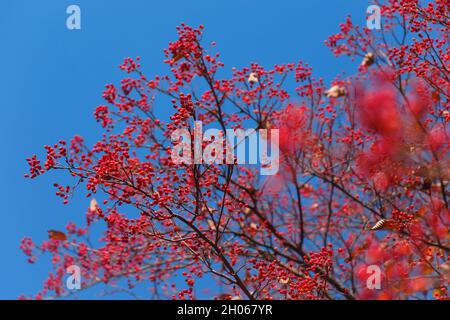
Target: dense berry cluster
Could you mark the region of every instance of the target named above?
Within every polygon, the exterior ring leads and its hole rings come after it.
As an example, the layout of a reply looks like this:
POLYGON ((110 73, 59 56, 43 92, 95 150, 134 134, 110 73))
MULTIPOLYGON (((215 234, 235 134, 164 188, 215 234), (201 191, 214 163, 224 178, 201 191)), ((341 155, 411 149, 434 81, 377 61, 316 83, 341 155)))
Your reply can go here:
POLYGON ((106 103, 97 107, 94 115, 105 133, 91 147, 78 135, 66 144, 63 140, 46 148, 46 160, 42 163, 35 155, 27 159, 30 166, 29 179, 51 170, 64 170, 75 180, 71 186, 55 185, 57 194, 66 204, 70 194, 83 186, 91 203, 87 207, 85 228, 69 224, 64 232, 39 245, 26 237, 20 246, 32 264, 43 252, 51 255, 54 269, 35 298, 69 295, 63 280, 67 266, 74 264, 82 269, 82 289, 105 283, 129 292, 140 282, 151 288, 152 298, 195 299, 203 289, 198 280, 205 277, 222 285, 209 288, 208 295, 220 299, 387 299, 446 298, 450 274, 449 147, 450 94, 449 7, 446 1, 388 0, 382 4, 383 29, 376 32, 356 26, 350 18, 326 42, 337 56, 349 55, 360 67, 353 77, 335 79, 329 86, 314 76, 312 67, 302 61, 266 68, 255 63, 241 69, 231 68, 229 78, 213 42, 208 48, 202 42, 203 27, 195 28, 182 24, 178 29, 178 37, 165 51, 168 74, 148 77, 142 72, 138 59, 127 58, 120 67, 127 75, 119 85, 107 84, 103 94, 106 103), (194 133, 194 120, 222 128, 276 128, 280 130, 280 171, 276 176, 261 177, 255 166, 172 163, 170 134, 180 127, 194 133), (381 290, 373 290, 367 286, 371 264, 381 268, 381 290), (161 109, 173 110, 167 121, 162 120, 161 109), (295 85, 294 91, 287 84, 290 78, 295 85))

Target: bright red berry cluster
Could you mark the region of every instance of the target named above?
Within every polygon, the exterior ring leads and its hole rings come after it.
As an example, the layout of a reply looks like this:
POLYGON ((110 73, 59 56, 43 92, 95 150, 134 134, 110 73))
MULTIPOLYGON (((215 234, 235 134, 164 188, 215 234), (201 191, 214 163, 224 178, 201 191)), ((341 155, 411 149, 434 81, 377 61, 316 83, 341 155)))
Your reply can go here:
POLYGON ((94 114, 105 133, 90 147, 78 136, 66 144, 63 140, 47 148, 44 165, 35 155, 27 159, 30 167, 29 179, 51 170, 63 170, 73 178, 73 185, 66 187, 56 183, 56 194, 66 202, 75 188, 92 200, 86 211, 86 227, 79 227, 69 223, 64 235, 36 245, 29 237, 22 241, 21 248, 32 263, 43 253, 51 254, 54 269, 35 298, 70 295, 63 280, 67 267, 74 264, 82 268, 82 288, 90 288, 100 283, 122 285, 125 292, 130 292, 141 282, 151 289, 152 298, 196 299, 203 289, 198 280, 204 278, 221 283, 209 288, 207 294, 218 299, 388 299, 447 298, 450 273, 449 147, 450 91, 449 7, 446 1, 389 0, 382 4, 383 29, 375 32, 355 25, 350 18, 325 42, 337 56, 348 55, 360 66, 353 77, 338 77, 328 86, 313 74, 313 68, 302 61, 267 68, 255 63, 241 69, 233 68, 230 78, 217 71, 224 66, 215 50, 215 42, 205 48, 202 39, 203 27, 193 28, 184 24, 178 27, 178 37, 165 51, 168 74, 149 77, 143 74, 138 59, 126 58, 120 68, 127 73, 119 85, 107 84, 103 94, 106 103, 97 107, 94 114), (176 129, 185 128, 193 135, 195 121, 220 128, 280 129, 280 169, 278 175, 261 177, 256 166, 173 163, 171 135, 176 129), (381 270, 381 288, 376 290, 367 285, 371 276, 368 267, 374 265, 381 270), (173 107, 167 120, 163 120, 168 104, 173 107), (290 91, 289 78, 297 85, 290 91))

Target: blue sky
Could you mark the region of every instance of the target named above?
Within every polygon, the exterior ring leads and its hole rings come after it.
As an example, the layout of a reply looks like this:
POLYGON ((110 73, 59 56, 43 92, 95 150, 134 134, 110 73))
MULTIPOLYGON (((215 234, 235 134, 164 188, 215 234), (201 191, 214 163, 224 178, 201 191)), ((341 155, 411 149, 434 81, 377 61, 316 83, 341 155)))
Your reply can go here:
MULTIPOLYGON (((52 144, 61 138, 69 139, 76 134, 83 135, 89 143, 100 137, 101 131, 93 117, 95 106, 102 103, 101 94, 106 83, 118 83, 124 74, 117 68, 125 57, 141 56, 143 69, 147 75, 161 74, 167 71, 163 63, 163 50, 169 42, 176 39, 176 26, 183 22, 196 26, 203 23, 208 41, 215 41, 227 69, 247 66, 253 61, 269 67, 277 63, 295 62, 301 59, 313 66, 315 75, 321 76, 328 82, 339 72, 354 73, 356 65, 347 60, 335 59, 323 43, 327 36, 338 31, 338 24, 344 21, 346 14, 351 13, 356 23, 365 24, 364 15, 370 1, 330 0, 314 1, 292 0, 288 1, 238 0, 149 1, 141 0, 113 1, 99 0, 79 1, 47 0, 41 1, 3 0, 0 5, 0 38, 2 42, 0 53, 0 91, 2 115, 0 129, 2 140, 0 163, 0 198, 2 205, 0 211, 0 247, 1 251, 0 276, 0 299, 15 299, 21 294, 37 293, 49 269, 48 261, 40 260, 34 265, 29 265, 19 248, 20 240, 25 236, 31 236, 37 243, 46 238, 48 229, 63 229, 68 220, 82 222, 88 203, 75 199, 66 207, 54 194, 53 182, 59 180, 60 175, 49 174, 32 181, 22 178, 27 169, 25 158, 35 153, 42 156, 44 144, 52 144), (66 9, 71 3, 81 7, 81 30, 67 30, 66 25, 66 9)), ((86 298, 96 298, 89 293, 86 298)))

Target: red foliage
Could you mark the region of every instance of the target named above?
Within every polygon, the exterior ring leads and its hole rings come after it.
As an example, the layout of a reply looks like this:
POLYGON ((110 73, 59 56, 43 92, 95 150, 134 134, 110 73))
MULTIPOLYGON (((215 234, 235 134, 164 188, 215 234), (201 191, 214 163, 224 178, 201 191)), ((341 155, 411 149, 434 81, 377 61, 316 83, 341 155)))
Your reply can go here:
POLYGON ((224 285, 210 288, 209 294, 217 298, 236 299, 387 299, 446 298, 450 272, 449 147, 450 65, 448 7, 447 1, 435 1, 424 7, 417 1, 391 0, 382 6, 384 29, 376 33, 354 25, 349 18, 327 42, 336 55, 346 55, 363 60, 358 72, 353 78, 335 79, 327 92, 323 81, 313 77, 313 69, 305 63, 278 65, 269 70, 255 63, 241 70, 233 69, 230 77, 219 76, 217 71, 225 65, 219 61, 220 55, 202 45, 203 27, 193 28, 183 24, 178 29, 178 37, 165 51, 168 74, 146 78, 137 59, 126 58, 120 68, 128 74, 118 87, 108 83, 103 94, 106 104, 97 107, 94 116, 106 133, 91 148, 79 137, 47 147, 44 164, 35 155, 27 159, 30 167, 29 179, 52 170, 64 170, 74 179, 73 186, 54 185, 65 204, 76 187, 85 186, 87 198, 103 199, 100 203, 92 202, 87 211, 85 228, 69 224, 64 232, 67 240, 50 239, 37 246, 29 237, 22 241, 21 248, 32 263, 43 252, 51 255, 54 269, 35 299, 70 294, 63 280, 67 266, 75 264, 82 269, 82 288, 89 288, 99 283, 116 284, 126 279, 125 291, 131 291, 139 282, 155 289, 153 298, 195 299, 201 289, 197 279, 207 277, 224 285), (224 129, 249 127, 280 130, 280 173, 264 179, 255 167, 243 165, 175 164, 171 159, 171 132, 184 127, 193 135, 195 120, 224 129), (381 289, 369 289, 366 269, 373 264, 381 269, 381 289), (174 110, 166 123, 158 114, 158 96, 169 97, 174 110), (298 84, 293 93, 288 92, 285 80, 291 78, 298 84), (368 226, 384 219, 389 227, 372 230, 368 226), (175 275, 183 277, 185 283, 175 282, 175 275))

